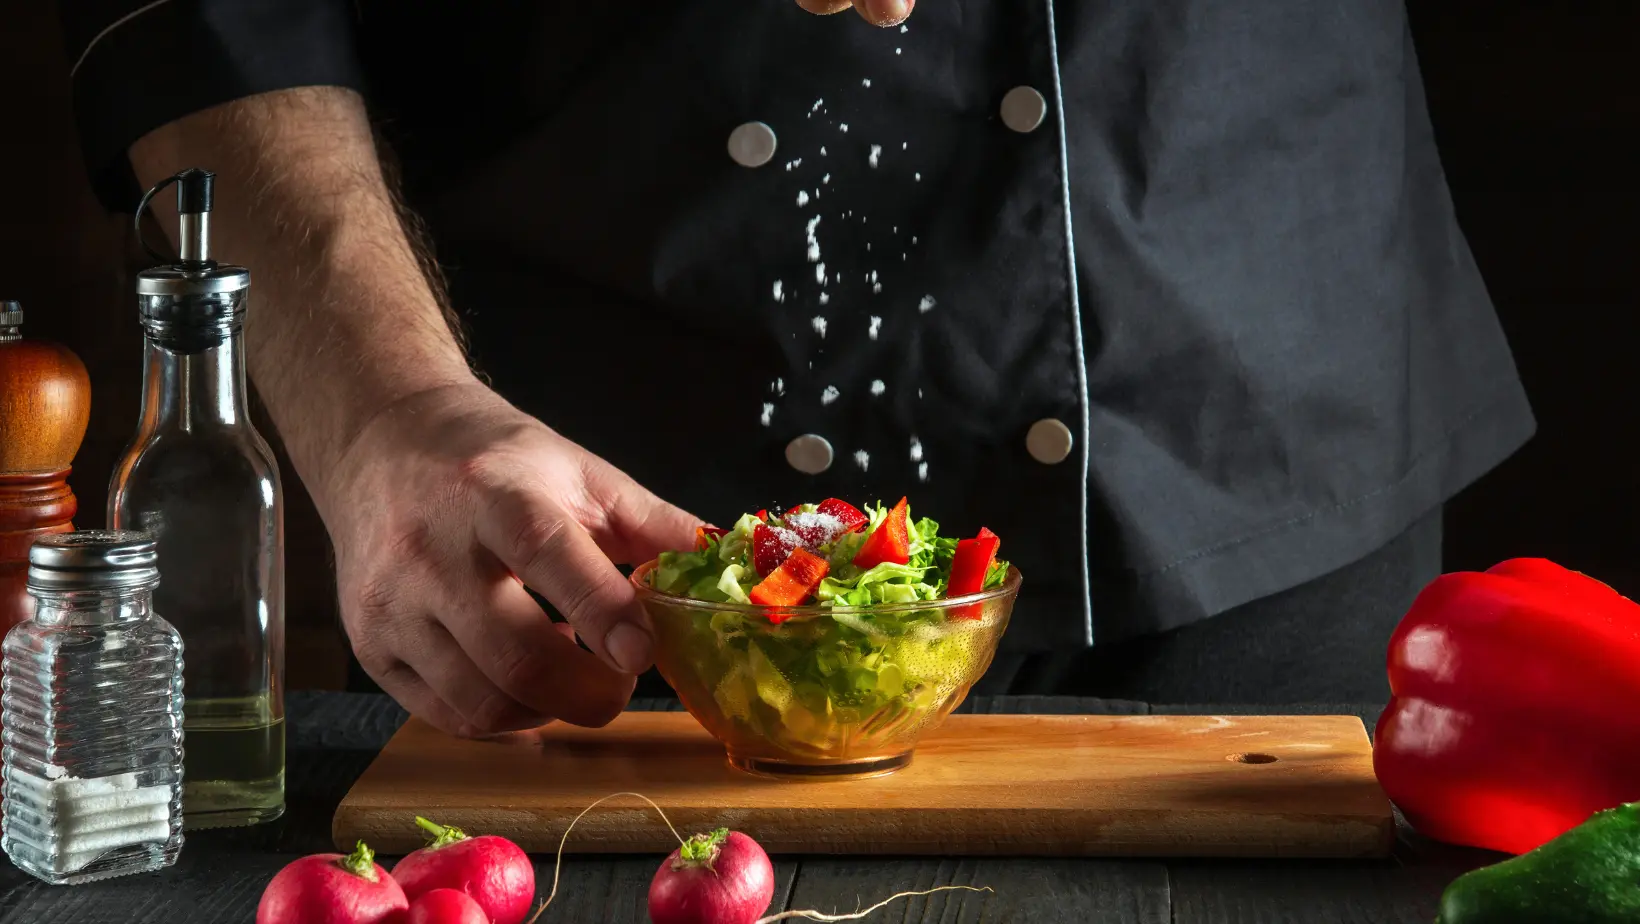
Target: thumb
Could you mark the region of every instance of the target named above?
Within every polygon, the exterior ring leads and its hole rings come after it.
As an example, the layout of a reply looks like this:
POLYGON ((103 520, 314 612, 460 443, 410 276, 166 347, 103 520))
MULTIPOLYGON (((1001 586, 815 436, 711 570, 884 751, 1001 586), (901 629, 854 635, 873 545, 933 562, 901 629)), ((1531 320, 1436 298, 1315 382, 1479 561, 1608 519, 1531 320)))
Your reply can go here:
POLYGON ((911 15, 916 0, 854 0, 854 6, 861 16, 874 25, 881 27, 900 25, 911 15))
POLYGON ((899 25, 909 17, 916 0, 851 0, 818 0, 796 0, 799 6, 812 13, 823 15, 833 14, 853 6, 860 15, 872 24, 883 27, 899 25))
POLYGON ((696 529, 703 524, 703 520, 659 498, 624 473, 604 462, 587 474, 587 490, 603 512, 601 521, 588 527, 593 539, 610 560, 622 564, 637 565, 651 560, 663 551, 682 551, 693 547, 696 529))

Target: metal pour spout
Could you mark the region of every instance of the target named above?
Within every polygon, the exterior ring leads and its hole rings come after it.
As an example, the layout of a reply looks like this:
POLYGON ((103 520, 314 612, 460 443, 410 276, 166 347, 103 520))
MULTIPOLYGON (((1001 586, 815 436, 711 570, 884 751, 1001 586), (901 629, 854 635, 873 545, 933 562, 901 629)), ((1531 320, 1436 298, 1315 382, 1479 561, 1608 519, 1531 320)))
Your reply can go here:
POLYGON ((191 168, 177 174, 177 201, 179 217, 179 255, 182 263, 204 263, 210 261, 210 226, 209 222, 214 190, 214 174, 198 168, 191 168))

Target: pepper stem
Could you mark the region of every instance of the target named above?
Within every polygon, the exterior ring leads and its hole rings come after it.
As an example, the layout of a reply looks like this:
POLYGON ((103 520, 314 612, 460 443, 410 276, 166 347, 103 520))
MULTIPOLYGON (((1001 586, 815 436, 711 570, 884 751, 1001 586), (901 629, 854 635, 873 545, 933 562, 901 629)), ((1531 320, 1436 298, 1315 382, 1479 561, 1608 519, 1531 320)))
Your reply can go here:
POLYGON ((375 852, 360 839, 352 853, 337 860, 337 865, 346 871, 367 881, 374 883, 379 880, 374 861, 375 852))
POLYGON ((433 836, 428 845, 429 849, 436 849, 468 838, 465 832, 453 826, 443 826, 417 815, 415 821, 418 826, 433 836))

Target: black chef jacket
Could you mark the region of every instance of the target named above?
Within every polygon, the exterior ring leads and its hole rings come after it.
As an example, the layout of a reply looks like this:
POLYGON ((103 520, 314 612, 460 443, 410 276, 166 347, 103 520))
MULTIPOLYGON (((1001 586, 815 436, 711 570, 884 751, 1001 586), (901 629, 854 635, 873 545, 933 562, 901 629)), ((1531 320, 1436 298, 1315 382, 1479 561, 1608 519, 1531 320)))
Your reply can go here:
POLYGON ((248 94, 302 85, 346 85, 364 93, 403 166, 406 199, 427 220, 481 364, 505 396, 685 508, 721 523, 746 510, 835 496, 891 502, 904 494, 953 534, 993 528, 1026 580, 1008 643, 1016 649, 1067 648, 1182 625, 1304 582, 1365 556, 1519 447, 1535 426, 1509 352, 1455 218, 1433 140, 1403 6, 1384 0, 1251 4, 1204 0, 928 0, 904 28, 873 29, 852 16, 812 17, 787 0, 682 0, 660 4, 358 0, 60 0, 87 163, 108 206, 129 209, 138 194, 123 152, 144 133, 186 113, 248 94))

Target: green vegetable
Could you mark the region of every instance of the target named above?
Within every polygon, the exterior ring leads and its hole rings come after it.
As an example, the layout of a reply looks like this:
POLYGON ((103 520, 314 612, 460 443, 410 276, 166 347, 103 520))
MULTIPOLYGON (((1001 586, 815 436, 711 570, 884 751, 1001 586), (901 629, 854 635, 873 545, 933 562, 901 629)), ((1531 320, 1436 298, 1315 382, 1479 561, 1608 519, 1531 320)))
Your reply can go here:
POLYGON ((1611 924, 1640 921, 1640 802, 1596 813, 1588 821, 1528 853, 1468 873, 1451 883, 1443 894, 1436 924, 1611 924))

